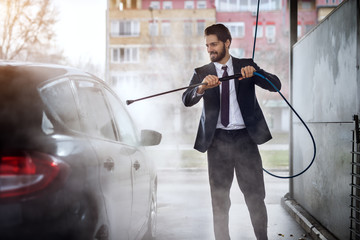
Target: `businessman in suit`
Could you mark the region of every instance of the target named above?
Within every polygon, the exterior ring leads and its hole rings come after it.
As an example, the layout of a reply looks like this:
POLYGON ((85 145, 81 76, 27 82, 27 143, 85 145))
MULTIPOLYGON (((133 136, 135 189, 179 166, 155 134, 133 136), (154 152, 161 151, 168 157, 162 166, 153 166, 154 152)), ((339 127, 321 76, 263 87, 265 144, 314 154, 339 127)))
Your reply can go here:
POLYGON ((190 85, 200 83, 206 84, 198 87, 186 90, 183 94, 182 99, 185 106, 190 107, 203 99, 203 109, 195 142, 194 148, 201 152, 207 152, 209 181, 211 193, 213 214, 214 230, 216 240, 229 240, 229 210, 231 204, 229 194, 235 172, 239 187, 243 193, 250 215, 255 235, 258 240, 267 240, 267 213, 265 203, 265 191, 262 167, 262 162, 257 145, 265 143, 272 138, 255 94, 255 85, 270 91, 276 91, 266 80, 254 75, 255 71, 266 77, 280 90, 281 84, 278 77, 261 69, 250 59, 239 59, 228 54, 232 39, 229 31, 223 24, 214 24, 205 29, 205 37, 206 47, 210 57, 211 63, 195 69, 190 85), (220 82, 219 77, 234 75, 241 72, 242 77, 228 81, 220 82))

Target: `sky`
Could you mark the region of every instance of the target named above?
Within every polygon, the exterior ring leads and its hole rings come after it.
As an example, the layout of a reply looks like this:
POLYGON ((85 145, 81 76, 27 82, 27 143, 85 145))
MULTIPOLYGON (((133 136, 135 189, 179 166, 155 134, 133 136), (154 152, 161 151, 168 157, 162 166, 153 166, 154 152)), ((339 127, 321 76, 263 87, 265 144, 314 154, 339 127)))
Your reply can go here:
POLYGON ((86 62, 90 59, 95 64, 100 64, 103 68, 105 64, 106 30, 106 8, 107 0, 53 0, 53 5, 57 8, 59 13, 58 17, 58 21, 55 26, 57 35, 57 44, 64 49, 64 55, 73 62, 86 61, 86 62))

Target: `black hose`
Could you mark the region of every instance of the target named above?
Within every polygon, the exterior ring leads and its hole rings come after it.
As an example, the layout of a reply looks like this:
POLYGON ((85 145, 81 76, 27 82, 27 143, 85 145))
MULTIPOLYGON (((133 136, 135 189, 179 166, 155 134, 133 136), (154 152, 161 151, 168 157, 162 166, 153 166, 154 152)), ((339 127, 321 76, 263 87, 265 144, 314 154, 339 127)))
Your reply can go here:
POLYGON ((314 161, 316 156, 316 144, 313 136, 310 130, 307 125, 296 111, 283 95, 272 82, 262 75, 256 72, 254 72, 254 75, 258 76, 264 79, 270 83, 272 87, 276 90, 287 104, 300 120, 307 130, 312 140, 313 144, 314 151, 312 160, 310 163, 304 170, 297 174, 289 176, 279 176, 272 173, 263 168, 263 171, 274 177, 286 179, 290 178, 294 178, 304 173, 310 168, 314 161))

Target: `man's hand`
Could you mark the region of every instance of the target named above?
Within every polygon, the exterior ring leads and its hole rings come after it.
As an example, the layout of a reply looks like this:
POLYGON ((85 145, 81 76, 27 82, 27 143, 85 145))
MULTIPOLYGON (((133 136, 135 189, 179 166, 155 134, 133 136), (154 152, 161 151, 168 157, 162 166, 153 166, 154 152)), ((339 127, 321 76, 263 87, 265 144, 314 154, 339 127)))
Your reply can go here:
POLYGON ((237 80, 243 80, 241 79, 249 78, 255 75, 253 73, 256 71, 254 67, 252 66, 248 66, 241 68, 241 70, 242 77, 241 77, 237 80))
POLYGON ((208 89, 216 87, 220 85, 220 82, 218 77, 214 75, 208 75, 203 79, 202 83, 206 83, 206 85, 202 85, 198 87, 197 92, 198 94, 202 94, 204 93, 206 89, 208 89))

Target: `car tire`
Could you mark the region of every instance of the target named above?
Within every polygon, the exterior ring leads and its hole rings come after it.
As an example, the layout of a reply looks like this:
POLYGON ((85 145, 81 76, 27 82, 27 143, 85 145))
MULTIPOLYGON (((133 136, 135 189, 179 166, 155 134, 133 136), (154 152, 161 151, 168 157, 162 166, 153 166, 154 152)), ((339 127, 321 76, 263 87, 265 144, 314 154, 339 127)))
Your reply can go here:
POLYGON ((154 184, 151 193, 151 200, 149 216, 148 221, 148 228, 143 238, 143 240, 155 240, 156 238, 156 234, 157 214, 157 178, 154 182, 154 184))

